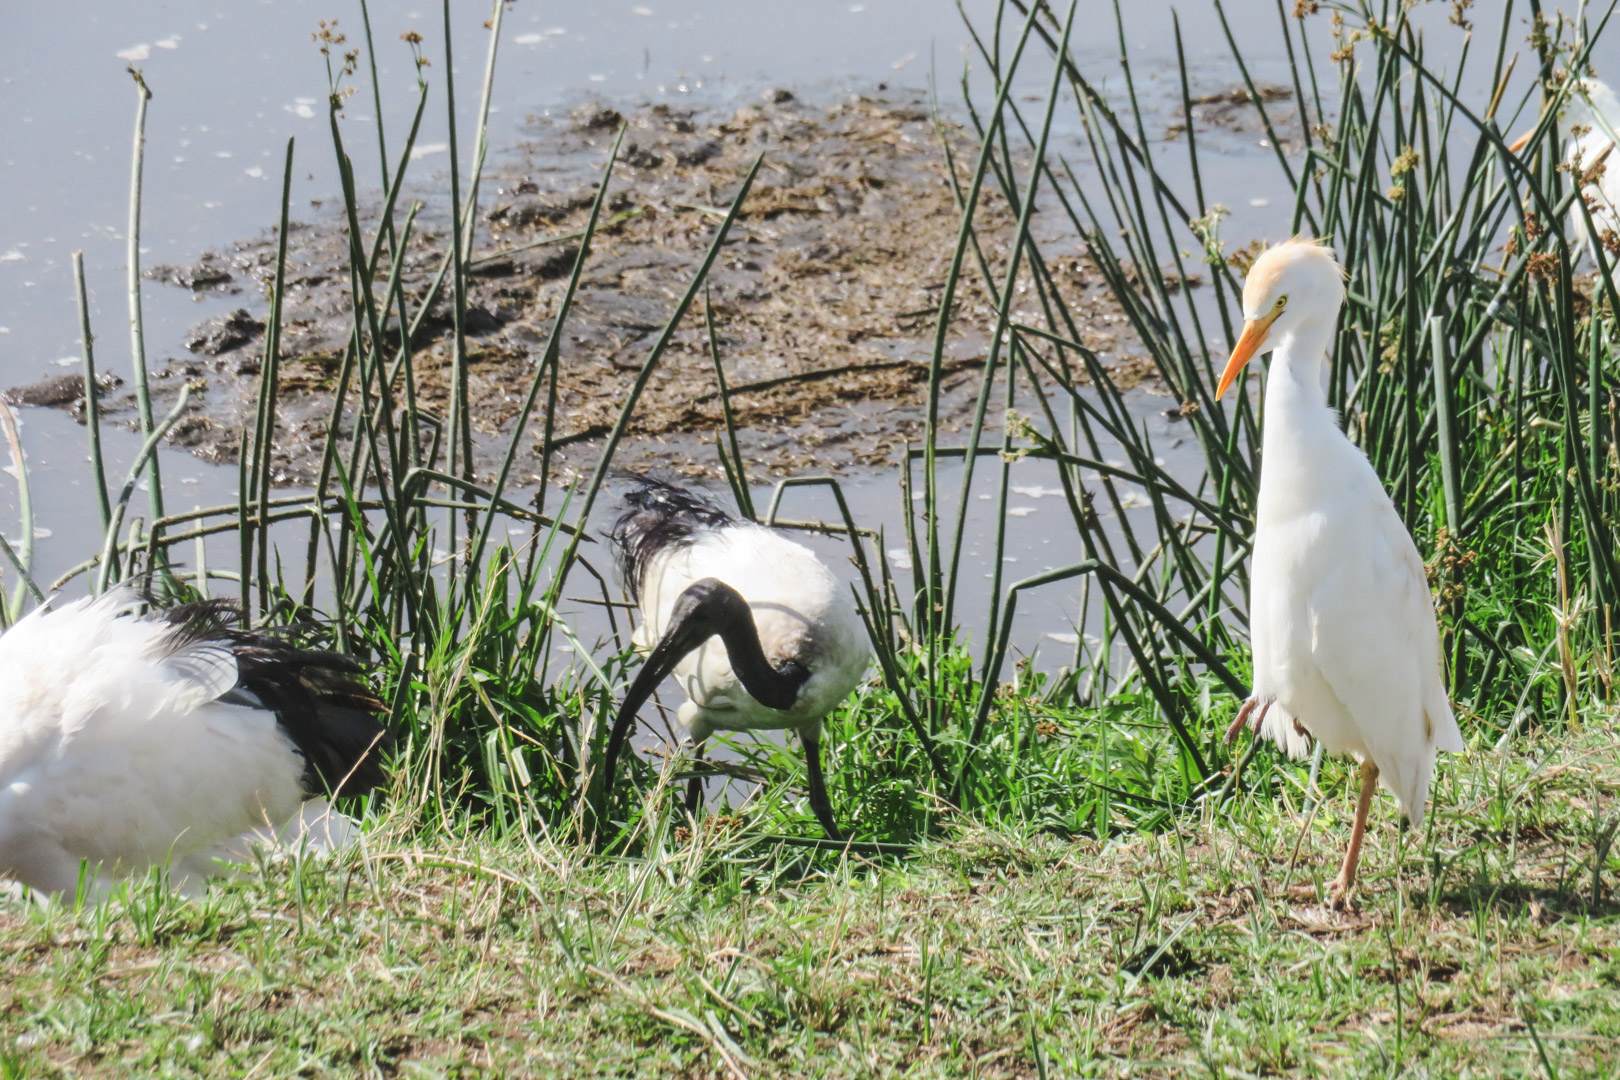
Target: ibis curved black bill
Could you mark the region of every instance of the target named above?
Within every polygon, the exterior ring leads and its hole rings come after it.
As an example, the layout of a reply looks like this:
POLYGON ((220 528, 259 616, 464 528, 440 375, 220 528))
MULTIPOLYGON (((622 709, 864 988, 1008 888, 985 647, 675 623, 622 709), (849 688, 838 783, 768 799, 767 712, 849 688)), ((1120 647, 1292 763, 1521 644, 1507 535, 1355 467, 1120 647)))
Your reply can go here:
MULTIPOLYGON (((609 790, 630 724, 656 688, 686 656, 716 635, 722 639, 733 671, 750 696, 771 710, 791 709, 811 672, 795 660, 774 666, 767 660, 749 604, 734 588, 711 576, 693 583, 678 597, 663 636, 649 654, 630 687, 615 718, 604 756, 602 780, 604 794, 609 790)), ((807 737, 805 743, 812 807, 830 837, 839 838, 821 773, 817 740, 807 737)))

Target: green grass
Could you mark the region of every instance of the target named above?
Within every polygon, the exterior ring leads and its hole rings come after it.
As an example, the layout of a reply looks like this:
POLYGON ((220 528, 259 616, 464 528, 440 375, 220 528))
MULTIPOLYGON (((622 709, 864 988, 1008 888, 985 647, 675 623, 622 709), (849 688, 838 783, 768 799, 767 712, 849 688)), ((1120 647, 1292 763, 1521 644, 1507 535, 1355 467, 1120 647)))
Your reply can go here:
MULTIPOLYGON (((1401 4, 1354 3, 1279 24, 1297 62, 1293 88, 1325 123, 1277 165, 1296 191, 1292 225, 1331 232, 1352 274, 1331 393, 1433 565, 1454 695, 1472 751, 1442 764, 1425 829, 1401 835, 1390 799, 1379 796, 1356 909, 1341 915, 1284 896, 1284 886, 1333 876, 1352 810, 1348 765, 1328 761, 1316 816, 1306 811, 1305 771, 1262 749, 1235 800, 1226 798, 1234 753, 1218 741, 1246 690, 1243 603, 1260 419, 1244 394, 1228 409, 1210 400, 1220 331, 1189 299, 1201 274, 1229 322, 1242 259, 1224 245, 1195 144, 1150 141, 1126 71, 1081 71, 1061 48, 1073 13, 1009 1, 981 42, 994 100, 968 101, 982 149, 950 166, 963 224, 939 308, 938 342, 962 318, 993 342, 965 439, 931 422, 896 483, 902 505, 919 507, 902 537, 872 536, 835 494, 877 660, 871 680, 829 723, 828 774, 835 808, 861 844, 843 853, 815 843, 795 750, 744 742, 737 770, 766 782, 746 803, 689 822, 671 797, 687 765, 639 759, 604 793, 592 767, 633 657, 618 643, 580 643, 558 615, 560 597, 618 598, 585 531, 620 442, 748 196, 753 171, 716 199, 731 208, 674 298, 594 471, 563 494, 512 490, 509 452, 491 484, 472 476, 465 380, 438 414, 415 396, 413 331, 442 292, 459 321, 484 154, 478 131, 434 288, 407 296, 397 269, 418 209, 397 206, 416 129, 382 156, 380 219, 363 220, 336 113, 374 44, 326 65, 348 219, 356 310, 313 495, 273 498, 266 466, 276 435, 278 276, 257 423, 243 435, 240 504, 162 517, 161 479, 141 462, 114 499, 90 424, 93 482, 109 494, 101 552, 78 569, 94 584, 149 569, 173 589, 228 589, 257 624, 316 620, 315 637, 371 660, 402 749, 364 847, 325 864, 277 864, 189 903, 145 884, 100 909, 0 907, 0 1076, 129 1075, 1233 1076, 1610 1076, 1620 1068, 1620 939, 1610 632, 1620 589, 1611 540, 1620 526, 1615 294, 1575 272, 1562 217, 1574 195, 1548 122, 1538 158, 1508 159, 1496 124, 1534 116, 1559 64, 1579 63, 1595 29, 1555 20, 1537 37, 1542 83, 1503 94, 1498 118, 1428 66, 1401 4), (1072 318, 1061 261, 1026 229, 1033 209, 1067 220, 1184 411, 1208 473, 1191 492, 1171 475, 1072 318), (1004 511, 1013 458, 1052 460, 1074 520, 1075 565, 993 585, 987 643, 966 642, 957 592, 970 497, 993 488, 1004 511), (1007 654, 1019 599, 1062 580, 1084 588, 1076 625, 1102 630, 1059 675, 1039 675, 1007 654), (1078 108, 1099 176, 1078 176, 1046 140, 1056 110, 1078 108), (245 573, 175 567, 210 532, 235 533, 245 573), (1012 69, 1045 63, 1052 90, 1026 119, 1012 69), (997 197, 1016 213, 1016 235, 980 236, 979 206, 997 197), (603 854, 583 841, 584 803, 599 797, 612 823, 603 854), (270 522, 307 520, 307 545, 272 547, 270 522), (967 277, 993 301, 989 314, 950 303, 967 277), (1193 190, 1176 192, 1159 165, 1185 152, 1193 190), (533 543, 512 552, 498 538, 513 519, 532 526, 533 543), (155 505, 147 521, 128 510, 143 473, 155 505), (909 585, 885 560, 892 543, 920 570, 909 585), (947 491, 940 463, 979 472, 947 491), (1120 512, 1132 496, 1152 503, 1152 522, 1120 512), (466 572, 437 569, 435 551, 461 553, 466 572), (1017 406, 1028 415, 997 430, 986 418, 1017 406), (546 683, 564 646, 577 663, 546 683)), ((587 271, 599 197, 510 445, 551 426, 572 295, 587 271)), ((454 67, 447 42, 410 43, 436 57, 421 74, 419 118, 454 67)), ((1512 18, 1469 59, 1505 87, 1512 18)), ((9 619, 30 603, 26 544, 8 547, 9 619)), ((749 514, 745 462, 716 431, 721 464, 749 514)), ((146 417, 152 447, 167 421, 146 417)))
MULTIPOLYGON (((0 914, 6 988, 0 1018, 0 1075, 11 1076, 838 1076, 1373 1076, 1610 1077, 1620 1061, 1620 851, 1594 862, 1620 783, 1611 737, 1596 724, 1583 739, 1530 738, 1503 753, 1481 746, 1442 765, 1431 829, 1401 834, 1391 800, 1379 796, 1356 907, 1343 915, 1281 895, 1300 822, 1297 767, 1282 771, 1295 798, 1237 800, 1227 812, 1194 814, 1159 832, 1093 839, 959 822, 908 858, 879 864, 760 839, 756 814, 707 818, 694 842, 673 797, 655 807, 645 859, 595 858, 570 841, 477 828, 425 835, 405 816, 381 819, 361 850, 320 865, 279 864, 190 903, 137 885, 133 899, 78 913, 13 904, 0 914)), ((1322 775, 1326 796, 1304 841, 1294 881, 1331 878, 1354 804, 1351 771, 1331 762, 1322 775)))

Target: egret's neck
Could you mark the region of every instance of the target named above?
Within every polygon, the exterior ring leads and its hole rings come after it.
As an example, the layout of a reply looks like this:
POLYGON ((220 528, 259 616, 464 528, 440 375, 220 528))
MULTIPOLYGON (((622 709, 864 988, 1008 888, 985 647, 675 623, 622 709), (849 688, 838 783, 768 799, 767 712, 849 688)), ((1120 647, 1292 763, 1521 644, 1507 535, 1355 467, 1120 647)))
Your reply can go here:
POLYGON ((1328 352, 1334 332, 1333 322, 1312 321, 1300 325, 1283 339, 1276 348, 1270 363, 1266 404, 1268 414, 1278 411, 1286 413, 1326 409, 1325 380, 1328 352))
POLYGON ((1281 340, 1270 362, 1263 420, 1261 479, 1257 511, 1262 521, 1291 515, 1310 502, 1309 493, 1321 489, 1324 463, 1335 460, 1342 447, 1349 447, 1332 410, 1327 407, 1324 387, 1327 350, 1333 331, 1331 322, 1323 328, 1309 322, 1281 340))

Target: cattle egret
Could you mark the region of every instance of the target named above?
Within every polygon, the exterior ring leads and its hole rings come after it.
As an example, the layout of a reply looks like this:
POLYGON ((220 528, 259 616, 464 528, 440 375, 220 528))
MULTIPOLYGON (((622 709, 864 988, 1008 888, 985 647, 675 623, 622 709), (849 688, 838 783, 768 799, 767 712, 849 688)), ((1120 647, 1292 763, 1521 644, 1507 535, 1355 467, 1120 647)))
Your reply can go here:
POLYGON ((105 897, 123 876, 166 864, 172 885, 189 892, 222 869, 216 859, 245 859, 250 840, 303 842, 317 848, 342 844, 355 824, 331 811, 320 795, 364 793, 382 781, 381 759, 390 741, 375 716, 383 707, 358 678, 354 660, 327 652, 299 649, 276 637, 226 628, 230 605, 209 601, 141 615, 137 592, 122 587, 97 598, 36 610, 0 636, 0 874, 44 894, 73 896, 83 880, 87 897, 105 897))
POLYGON ((1361 762, 1361 786, 1353 830, 1341 869, 1329 890, 1341 903, 1353 885, 1372 795, 1380 781, 1393 795, 1414 827, 1422 820, 1437 750, 1462 751, 1463 744, 1444 686, 1437 624, 1423 562, 1368 459, 1341 431, 1323 393, 1325 367, 1345 289, 1343 274, 1329 247, 1298 237, 1269 249, 1256 260, 1244 283, 1244 329, 1219 382, 1217 400, 1253 355, 1273 350, 1265 394, 1261 471, 1251 572, 1250 622, 1255 686, 1226 736, 1232 740, 1245 723, 1298 758, 1312 736, 1331 753, 1349 753, 1361 762))
MULTIPOLYGON (((1583 194, 1588 198, 1588 208, 1599 239, 1607 232, 1620 231, 1620 160, 1613 160, 1614 143, 1603 125, 1616 132, 1620 122, 1620 101, 1608 86, 1595 78, 1582 78, 1569 92, 1564 120, 1570 136, 1566 144, 1564 160, 1574 175, 1581 178, 1583 194)), ((1587 242, 1586 216, 1579 207, 1572 206, 1569 215, 1570 241, 1578 246, 1587 242)), ((1518 137, 1509 147, 1515 153, 1522 151, 1534 133, 1533 129, 1518 137)))
MULTIPOLYGON (((862 678, 870 655, 865 631, 848 591, 810 550, 776 530, 734 519, 705 497, 652 479, 639 478, 611 535, 618 549, 623 580, 642 616, 632 641, 648 654, 617 715, 605 753, 604 783, 609 785, 630 723, 661 680, 674 672, 688 700, 679 707, 678 719, 688 726, 698 759, 711 732, 794 729, 799 733, 806 761, 811 806, 829 838, 840 839, 821 770, 819 744, 823 717, 848 695, 862 678)), ((701 799, 701 780, 694 776, 689 783, 686 806, 694 813, 701 799)))

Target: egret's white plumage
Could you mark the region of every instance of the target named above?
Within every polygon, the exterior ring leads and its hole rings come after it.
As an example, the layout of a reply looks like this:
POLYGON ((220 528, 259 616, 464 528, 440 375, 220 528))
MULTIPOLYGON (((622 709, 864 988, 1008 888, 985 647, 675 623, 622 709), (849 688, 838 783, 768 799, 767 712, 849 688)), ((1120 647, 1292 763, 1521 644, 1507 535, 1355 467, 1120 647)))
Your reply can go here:
MULTIPOLYGON (((1592 221, 1600 239, 1605 232, 1620 231, 1620 159, 1613 151, 1614 144, 1604 126, 1620 134, 1620 101, 1612 89, 1598 79, 1587 77, 1577 81, 1566 97, 1567 107, 1563 116, 1563 130, 1569 132, 1563 160, 1574 177, 1592 179, 1581 190, 1587 199, 1592 221)), ((1585 215, 1578 206, 1572 206, 1568 216, 1570 242, 1584 246, 1588 238, 1585 215)), ((1511 145, 1516 152, 1527 143, 1532 132, 1527 132, 1511 145)))
POLYGON ((353 826, 321 803, 303 806, 322 781, 341 782, 345 768, 357 778, 344 789, 352 793, 376 781, 376 758, 386 737, 369 712, 376 705, 341 658, 292 648, 276 640, 223 629, 221 605, 199 605, 142 616, 137 594, 117 589, 101 597, 37 610, 0 635, 0 873, 44 893, 73 893, 84 865, 93 895, 104 895, 121 876, 166 863, 176 886, 192 887, 217 868, 215 857, 241 859, 253 834, 275 841, 306 837, 315 848, 341 843, 353 826))
MULTIPOLYGON (((677 713, 700 751, 704 741, 714 731, 793 729, 801 735, 810 776, 812 803, 828 834, 837 835, 820 775, 819 740, 823 718, 859 684, 870 657, 866 634, 848 590, 812 551, 776 530, 732 518, 703 497, 644 477, 626 497, 627 511, 613 531, 624 579, 640 609, 641 621, 632 640, 649 654, 643 670, 627 694, 605 757, 609 776, 627 723, 664 674, 675 674, 688 698, 677 713)), ((695 807, 698 790, 694 779, 688 802, 695 807)))
POLYGON ((1222 395, 1250 356, 1272 350, 1265 400, 1260 484, 1251 572, 1250 624, 1254 667, 1253 695, 1240 716, 1295 757, 1302 754, 1311 735, 1329 752, 1352 755, 1363 762, 1363 792, 1350 850, 1337 885, 1345 890, 1352 882, 1374 778, 1390 790, 1414 826, 1422 820, 1437 752, 1464 749, 1444 685, 1437 624, 1422 559, 1366 456, 1345 437, 1324 397, 1325 366, 1344 292, 1343 275, 1330 249, 1309 240, 1297 239, 1272 247, 1256 261, 1245 282, 1243 305, 1246 326, 1216 394, 1222 395))

